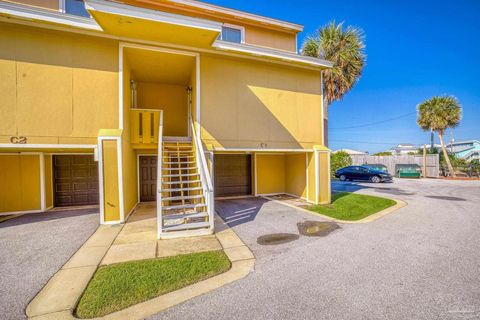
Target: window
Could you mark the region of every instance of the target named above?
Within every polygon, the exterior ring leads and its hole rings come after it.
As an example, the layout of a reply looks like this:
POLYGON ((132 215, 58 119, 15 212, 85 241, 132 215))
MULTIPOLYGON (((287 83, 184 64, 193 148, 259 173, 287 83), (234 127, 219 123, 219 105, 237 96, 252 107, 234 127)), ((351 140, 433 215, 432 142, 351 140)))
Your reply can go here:
POLYGON ((61 8, 62 11, 68 14, 85 17, 90 17, 90 15, 86 9, 85 10, 85 5, 83 0, 60 0, 61 8))
POLYGON ((230 42, 239 43, 243 43, 244 41, 244 29, 243 27, 228 25, 223 25, 222 28, 221 36, 221 40, 230 42))

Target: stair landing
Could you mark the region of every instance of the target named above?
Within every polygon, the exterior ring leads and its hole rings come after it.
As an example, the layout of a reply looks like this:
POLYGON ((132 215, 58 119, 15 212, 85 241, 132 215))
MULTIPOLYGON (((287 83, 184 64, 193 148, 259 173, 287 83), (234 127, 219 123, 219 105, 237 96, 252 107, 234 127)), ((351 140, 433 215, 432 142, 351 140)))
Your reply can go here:
POLYGON ((206 235, 187 238, 165 239, 157 240, 157 235, 156 202, 145 202, 139 203, 134 211, 128 218, 123 228, 114 241, 104 258, 101 264, 110 264, 129 261, 145 259, 149 259, 172 256, 183 254, 216 250, 223 250, 215 235, 206 235))

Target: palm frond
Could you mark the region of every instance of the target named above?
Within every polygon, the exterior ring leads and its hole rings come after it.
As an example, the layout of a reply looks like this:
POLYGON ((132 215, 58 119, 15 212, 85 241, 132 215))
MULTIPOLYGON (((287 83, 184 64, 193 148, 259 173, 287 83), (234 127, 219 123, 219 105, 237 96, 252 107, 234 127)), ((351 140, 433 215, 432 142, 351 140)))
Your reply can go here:
POLYGON ((354 86, 361 76, 366 61, 365 46, 364 42, 365 38, 364 32, 359 28, 350 26, 344 27, 344 22, 337 23, 333 21, 322 27, 319 28, 316 35, 307 37, 302 47, 301 51, 303 55, 316 57, 333 62, 333 68, 325 70, 323 78, 324 84, 324 94, 328 103, 339 100, 354 86))

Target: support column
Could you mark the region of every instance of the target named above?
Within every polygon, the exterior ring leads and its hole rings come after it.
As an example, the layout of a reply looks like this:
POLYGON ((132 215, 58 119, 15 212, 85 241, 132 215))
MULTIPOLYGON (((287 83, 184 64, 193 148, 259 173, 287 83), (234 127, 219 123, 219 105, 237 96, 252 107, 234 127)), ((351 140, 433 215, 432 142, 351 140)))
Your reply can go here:
POLYGON ((122 130, 100 130, 98 141, 98 162, 99 176, 100 206, 101 224, 112 224, 124 222, 124 213, 122 165, 122 157, 121 134, 122 130))
POLYGON ((330 162, 330 150, 323 146, 314 146, 315 159, 315 163, 316 195, 316 204, 331 204, 331 185, 330 162))

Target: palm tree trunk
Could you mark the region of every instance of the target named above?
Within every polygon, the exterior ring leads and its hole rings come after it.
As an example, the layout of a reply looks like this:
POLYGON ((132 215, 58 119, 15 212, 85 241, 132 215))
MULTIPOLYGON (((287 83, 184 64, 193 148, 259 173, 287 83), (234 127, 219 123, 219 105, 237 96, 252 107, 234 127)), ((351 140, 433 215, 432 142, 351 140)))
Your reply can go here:
POLYGON ((439 133, 438 133, 441 146, 448 168, 449 172, 451 176, 455 177, 455 173, 450 161, 449 157, 444 144, 443 138, 443 134, 439 133))
POLYGON ((328 103, 326 98, 324 98, 323 101, 323 128, 324 142, 324 146, 328 147, 328 137, 329 139, 328 132, 328 103))

